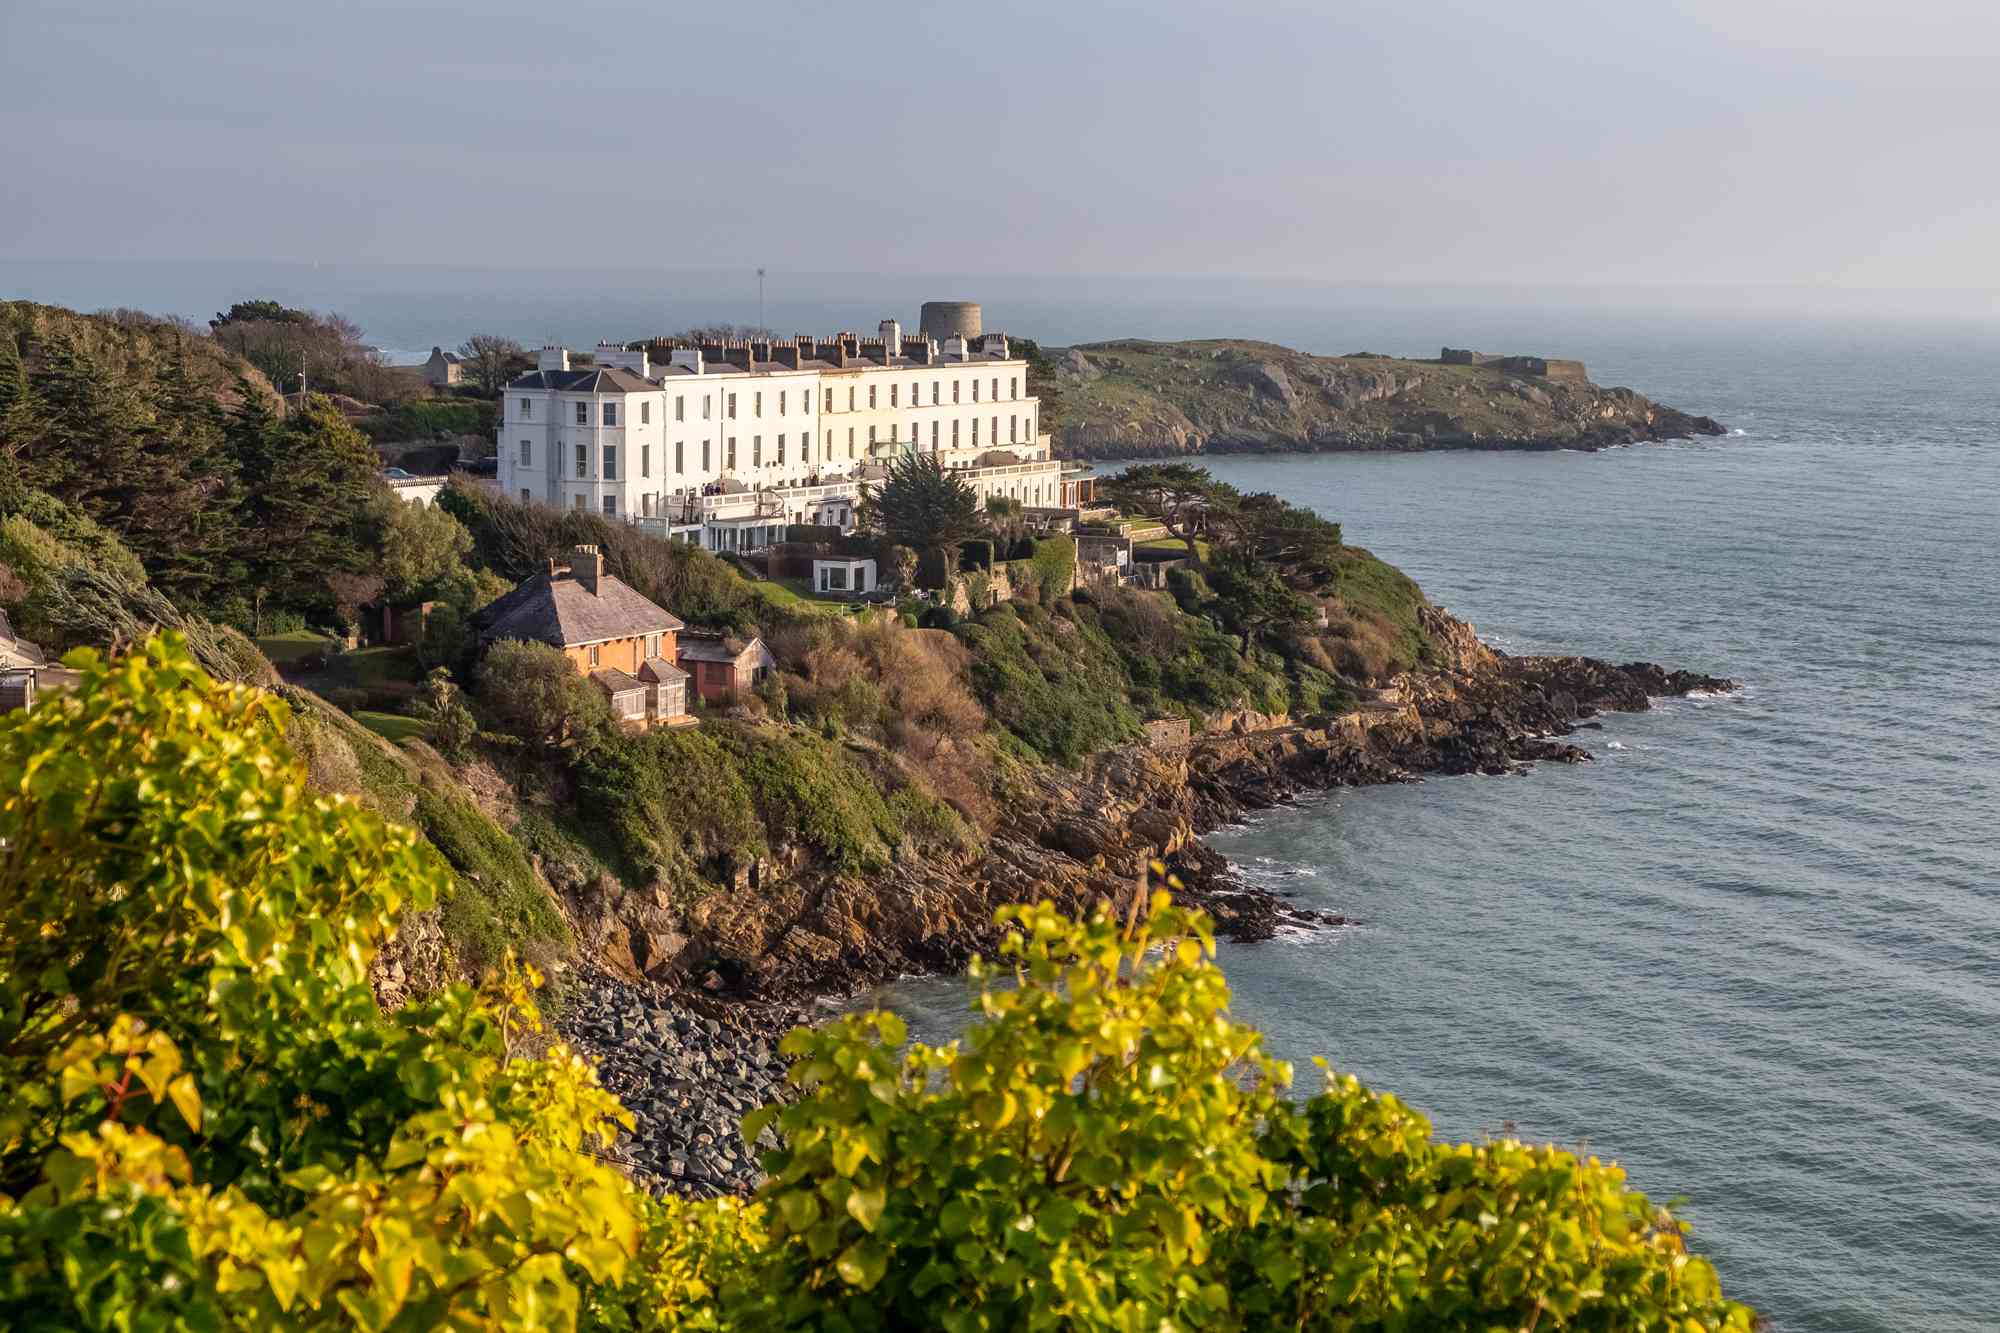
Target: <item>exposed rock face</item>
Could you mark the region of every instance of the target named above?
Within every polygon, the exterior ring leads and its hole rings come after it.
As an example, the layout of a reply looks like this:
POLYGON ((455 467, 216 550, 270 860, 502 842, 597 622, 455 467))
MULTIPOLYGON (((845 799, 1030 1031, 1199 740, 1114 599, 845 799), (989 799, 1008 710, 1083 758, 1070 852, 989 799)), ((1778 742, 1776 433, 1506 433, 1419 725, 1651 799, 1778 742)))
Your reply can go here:
POLYGON ((663 904, 628 919, 633 903, 580 902, 585 949, 610 971, 581 978, 557 1026, 598 1061, 603 1079, 634 1113, 638 1126, 616 1153, 642 1180, 695 1197, 754 1189, 761 1175, 737 1128, 748 1109, 788 1096, 778 1046, 784 1032, 813 1014, 776 998, 841 992, 915 970, 954 970, 998 942, 991 915, 1001 903, 1048 898, 1070 912, 1129 901, 1149 863, 1160 859, 1182 882, 1181 898, 1208 911, 1231 939, 1264 940, 1283 927, 1341 924, 1343 919, 1301 910, 1232 878, 1226 860, 1202 844, 1200 832, 1313 789, 1415 780, 1422 774, 1517 773, 1530 761, 1582 762, 1589 754, 1561 739, 1600 710, 1642 711, 1654 697, 1734 689, 1732 682, 1643 663, 1619 666, 1586 657, 1512 658, 1488 648, 1464 623, 1427 607, 1424 626, 1443 659, 1437 669, 1402 676, 1348 714, 1297 719, 1250 714, 1222 718, 1184 743, 1134 744, 1106 751, 1075 772, 1032 769, 981 855, 954 862, 911 862, 862 882, 828 879, 795 862, 744 868, 744 892, 716 895, 672 930, 663 904))
POLYGON ((1423 774, 1509 773, 1532 760, 1580 761, 1588 754, 1557 739, 1600 710, 1641 711, 1658 695, 1733 688, 1730 683, 1644 664, 1617 666, 1587 658, 1513 658, 1489 650, 1463 622, 1426 608, 1426 630, 1443 651, 1440 668, 1404 676, 1348 714, 1297 719, 1248 715, 1228 719, 1184 745, 1127 745, 1102 752, 1073 772, 1049 766, 1023 767, 999 803, 1004 813, 977 854, 945 858, 904 857, 886 871, 860 878, 832 876, 793 853, 739 868, 737 890, 686 904, 608 889, 567 893, 584 952, 623 976, 712 992, 780 998, 847 990, 909 972, 954 970, 998 941, 991 914, 1003 903, 1049 899, 1070 912, 1123 901, 1156 859, 1184 880, 1186 897, 1215 915, 1224 933, 1262 937, 1283 923, 1310 924, 1314 918, 1235 881, 1199 835, 1246 810, 1270 805, 1309 789, 1411 780, 1423 774))
POLYGON ((1229 341, 1166 343, 1126 340, 1050 351, 1065 398, 1065 420, 1055 434, 1055 449, 1064 456, 1110 458, 1198 452, 1477 449, 1596 449, 1622 444, 1725 433, 1717 422, 1653 403, 1631 389, 1598 387, 1585 379, 1581 364, 1537 357, 1486 357, 1473 362, 1403 360, 1366 354, 1320 358, 1269 343, 1229 341))

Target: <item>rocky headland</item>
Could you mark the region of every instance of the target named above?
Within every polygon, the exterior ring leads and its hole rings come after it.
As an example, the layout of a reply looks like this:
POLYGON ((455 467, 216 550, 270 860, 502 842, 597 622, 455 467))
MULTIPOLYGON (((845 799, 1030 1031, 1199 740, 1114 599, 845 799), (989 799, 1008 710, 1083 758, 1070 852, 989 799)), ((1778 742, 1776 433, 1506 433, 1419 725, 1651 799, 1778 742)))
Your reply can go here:
POLYGON ((749 1107, 783 1094, 782 1033, 813 1014, 808 998, 847 995, 902 974, 956 970, 997 943, 992 913, 1003 903, 1047 898, 1074 912, 1131 894, 1155 860, 1181 881, 1181 897, 1211 912, 1225 937, 1267 939, 1281 927, 1341 924, 1239 880, 1200 835, 1256 810, 1329 788, 1418 780, 1429 775, 1521 773, 1533 762, 1582 762, 1590 754, 1565 738, 1600 711, 1643 712, 1655 698, 1732 690, 1733 682, 1644 663, 1619 665, 1584 657, 1513 657, 1489 648, 1463 623, 1427 607, 1425 631, 1444 649, 1436 666, 1405 674, 1343 714, 1295 717, 1237 713, 1196 734, 1163 734, 1102 752, 1074 770, 1037 767, 981 850, 957 860, 913 860, 860 884, 775 865, 746 867, 756 891, 715 896, 690 933, 650 942, 644 903, 606 900, 580 925, 579 954, 607 965, 577 980, 560 1028, 601 1060, 606 1080, 640 1121, 620 1154, 664 1187, 696 1194, 747 1190, 758 1177, 734 1127, 749 1107), (672 958, 648 971, 636 959, 672 958))
POLYGON ((1150 341, 1120 340, 1046 350, 1063 403, 1053 445, 1062 457, 1107 459, 1224 452, 1410 451, 1443 449, 1592 450, 1620 445, 1726 433, 1721 423, 1653 402, 1631 389, 1592 384, 1581 362, 1446 349, 1437 360, 1404 359, 1365 353, 1333 357, 1312 355, 1271 343, 1239 340, 1150 341))

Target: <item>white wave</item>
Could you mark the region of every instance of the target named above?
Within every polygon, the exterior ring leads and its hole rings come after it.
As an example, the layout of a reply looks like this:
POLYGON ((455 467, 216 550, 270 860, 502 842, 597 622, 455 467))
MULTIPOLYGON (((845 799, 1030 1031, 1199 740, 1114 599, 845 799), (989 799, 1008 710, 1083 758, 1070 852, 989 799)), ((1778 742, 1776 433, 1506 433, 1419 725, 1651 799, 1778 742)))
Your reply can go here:
POLYGON ((1624 750, 1628 748, 1622 743, 1614 740, 1607 743, 1606 748, 1612 750, 1624 750))

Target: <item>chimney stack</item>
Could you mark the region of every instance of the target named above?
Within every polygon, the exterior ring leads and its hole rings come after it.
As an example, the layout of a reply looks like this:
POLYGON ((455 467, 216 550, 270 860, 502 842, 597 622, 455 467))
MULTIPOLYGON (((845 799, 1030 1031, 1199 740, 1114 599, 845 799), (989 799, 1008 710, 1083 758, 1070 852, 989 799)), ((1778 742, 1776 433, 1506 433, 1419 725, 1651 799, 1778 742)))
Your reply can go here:
POLYGON ((598 595, 600 581, 603 575, 603 557, 597 545, 580 545, 572 548, 570 566, 572 579, 583 585, 592 596, 598 595))

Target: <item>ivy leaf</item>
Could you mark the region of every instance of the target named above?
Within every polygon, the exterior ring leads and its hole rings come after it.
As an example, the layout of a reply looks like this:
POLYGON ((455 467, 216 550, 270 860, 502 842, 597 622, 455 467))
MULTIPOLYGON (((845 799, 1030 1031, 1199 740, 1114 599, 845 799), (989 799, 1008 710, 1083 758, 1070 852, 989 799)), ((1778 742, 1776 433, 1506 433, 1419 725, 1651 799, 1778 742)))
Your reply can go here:
POLYGON ((872 1290, 887 1272, 887 1256, 885 1251, 873 1241, 864 1240, 855 1243, 842 1253, 836 1262, 836 1268, 843 1281, 862 1290, 872 1290))

